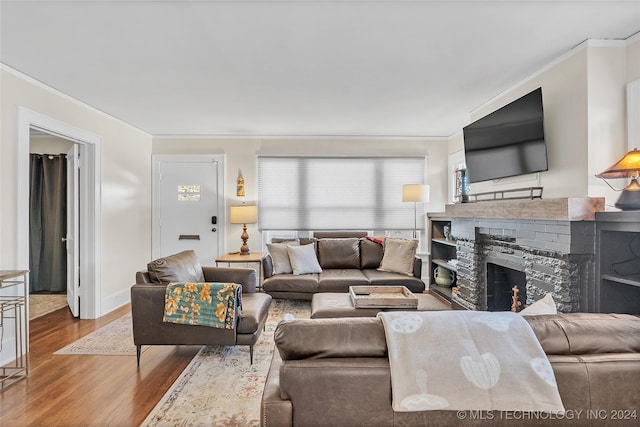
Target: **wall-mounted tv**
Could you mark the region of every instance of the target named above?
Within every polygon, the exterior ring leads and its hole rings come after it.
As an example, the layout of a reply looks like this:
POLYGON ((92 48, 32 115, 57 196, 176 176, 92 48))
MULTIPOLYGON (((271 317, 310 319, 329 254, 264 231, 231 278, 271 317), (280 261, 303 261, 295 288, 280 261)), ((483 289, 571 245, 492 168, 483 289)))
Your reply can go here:
POLYGON ((542 89, 538 88, 522 97, 476 121, 463 128, 464 148, 468 178, 470 183, 492 180, 507 177, 532 173, 548 170, 547 154, 544 130, 544 120, 542 96, 542 89))

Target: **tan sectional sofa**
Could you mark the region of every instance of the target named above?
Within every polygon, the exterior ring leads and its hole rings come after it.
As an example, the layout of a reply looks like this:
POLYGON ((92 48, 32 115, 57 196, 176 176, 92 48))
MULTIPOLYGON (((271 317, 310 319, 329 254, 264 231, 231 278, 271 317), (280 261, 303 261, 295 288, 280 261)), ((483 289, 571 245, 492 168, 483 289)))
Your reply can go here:
POLYGON ((274 298, 311 300, 314 293, 327 292, 337 293, 348 292, 349 286, 364 285, 391 285, 406 286, 410 291, 420 293, 425 290, 425 283, 421 280, 422 262, 419 258, 414 258, 412 275, 378 270, 384 254, 382 245, 364 237, 351 237, 347 238, 321 238, 303 241, 299 244, 315 244, 315 249, 322 272, 302 275, 286 274, 274 274, 273 258, 268 254, 263 261, 263 269, 264 275, 263 290, 274 298))
POLYGON ((535 418, 532 414, 504 413, 479 413, 450 411, 396 412, 392 410, 390 372, 384 328, 379 318, 301 319, 280 322, 274 334, 276 347, 263 394, 261 410, 262 425, 270 427, 313 426, 463 426, 490 425, 494 426, 549 425, 638 425, 640 414, 640 318, 629 315, 574 313, 570 314, 526 316, 551 363, 566 412, 565 416, 535 418))

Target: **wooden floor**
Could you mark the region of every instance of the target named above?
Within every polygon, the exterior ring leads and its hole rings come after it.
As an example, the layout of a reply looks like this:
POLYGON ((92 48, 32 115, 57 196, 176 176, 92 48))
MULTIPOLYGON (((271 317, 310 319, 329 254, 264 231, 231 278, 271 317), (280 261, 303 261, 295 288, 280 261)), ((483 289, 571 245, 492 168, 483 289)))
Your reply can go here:
POLYGON ((30 370, 28 378, 13 384, 0 393, 0 426, 138 426, 145 418, 199 350, 200 346, 153 346, 142 354, 140 369, 136 364, 136 356, 53 355, 54 352, 129 312, 131 307, 127 305, 99 319, 93 320, 75 320, 66 308, 30 321, 30 370))

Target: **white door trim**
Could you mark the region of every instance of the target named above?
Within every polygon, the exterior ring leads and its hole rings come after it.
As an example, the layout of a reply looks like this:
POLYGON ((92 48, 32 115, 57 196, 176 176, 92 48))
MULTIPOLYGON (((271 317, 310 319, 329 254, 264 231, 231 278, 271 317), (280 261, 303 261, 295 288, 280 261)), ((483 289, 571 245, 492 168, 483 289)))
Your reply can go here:
POLYGON ((79 271, 80 267, 79 258, 79 225, 80 221, 79 216, 79 175, 80 171, 79 164, 79 144, 74 143, 68 152, 66 161, 67 167, 67 192, 66 197, 67 203, 67 207, 66 211, 67 215, 67 227, 65 239, 66 252, 67 282, 67 301, 70 309, 74 317, 79 317, 80 308, 79 303, 79 271))
POLYGON ((152 156, 152 259, 160 258, 160 227, 159 214, 160 210, 159 203, 160 198, 159 191, 159 181, 160 163, 165 162, 217 162, 219 167, 217 169, 217 188, 218 206, 220 206, 220 210, 216 227, 218 235, 218 243, 217 254, 223 254, 225 242, 226 207, 224 191, 225 187, 224 180, 224 175, 225 155, 165 155, 157 154, 152 156))
POLYGON ((47 133, 61 137, 79 144, 82 165, 80 173, 80 256, 81 261, 80 270, 80 317, 86 319, 93 319, 101 316, 101 264, 102 254, 101 225, 102 137, 23 107, 18 107, 17 152, 16 166, 17 172, 17 269, 29 269, 29 152, 30 128, 41 130, 47 133))

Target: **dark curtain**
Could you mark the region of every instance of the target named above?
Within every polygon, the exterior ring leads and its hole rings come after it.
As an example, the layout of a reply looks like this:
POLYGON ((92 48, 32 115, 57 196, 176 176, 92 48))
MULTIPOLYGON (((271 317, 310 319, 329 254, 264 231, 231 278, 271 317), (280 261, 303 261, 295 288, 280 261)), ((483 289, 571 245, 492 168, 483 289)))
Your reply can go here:
POLYGON ((30 161, 30 260, 30 292, 66 292, 67 279, 66 258, 66 245, 62 238, 66 236, 67 207, 66 196, 67 178, 66 174, 67 164, 65 155, 49 155, 31 154, 30 161))

